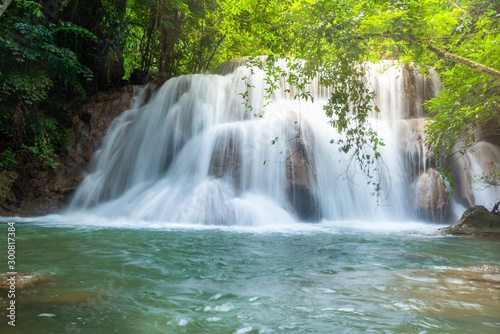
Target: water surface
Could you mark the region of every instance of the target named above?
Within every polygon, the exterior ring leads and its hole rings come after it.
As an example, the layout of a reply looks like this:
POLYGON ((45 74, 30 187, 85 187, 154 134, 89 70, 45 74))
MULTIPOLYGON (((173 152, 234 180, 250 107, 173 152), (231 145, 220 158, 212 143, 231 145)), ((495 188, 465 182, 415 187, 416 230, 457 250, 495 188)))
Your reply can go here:
MULTIPOLYGON (((186 226, 167 224, 153 228, 96 227, 90 221, 83 226, 58 224, 46 218, 36 222, 17 222, 17 270, 52 275, 54 280, 33 290, 27 290, 17 295, 18 306, 15 331, 7 327, 4 309, 0 326, 1 333, 335 333, 500 333, 500 281, 497 274, 472 273, 461 269, 488 263, 500 265, 500 247, 497 240, 435 236, 437 226, 418 223, 397 223, 387 224, 359 222, 324 222, 320 224, 294 224, 274 230, 261 228, 186 226)), ((2 255, 6 247, 2 240, 2 255)))

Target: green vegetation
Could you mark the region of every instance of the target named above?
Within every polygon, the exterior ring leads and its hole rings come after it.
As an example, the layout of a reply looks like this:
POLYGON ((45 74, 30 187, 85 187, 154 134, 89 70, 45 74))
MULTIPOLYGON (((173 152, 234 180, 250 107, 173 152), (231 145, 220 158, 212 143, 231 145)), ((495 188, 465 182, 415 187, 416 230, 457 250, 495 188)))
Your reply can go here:
MULTIPOLYGON (((264 52, 282 56, 293 56, 308 61, 299 72, 309 77, 321 73, 324 85, 333 85, 334 91, 326 110, 327 114, 337 115, 332 125, 347 136, 339 149, 351 153, 365 173, 371 172, 369 167, 379 156, 367 158, 362 149, 370 144, 375 150, 379 144, 376 134, 366 122, 372 96, 363 83, 363 62, 390 59, 418 68, 426 76, 430 68, 435 69, 443 82, 443 90, 441 94, 428 102, 426 108, 432 112, 433 120, 426 132, 428 144, 438 151, 438 167, 445 173, 449 167, 446 158, 455 153, 463 154, 467 148, 488 135, 500 135, 500 4, 493 0, 414 0, 370 1, 348 0, 326 1, 296 0, 287 2, 271 1, 266 4, 271 10, 249 5, 246 13, 235 10, 231 22, 253 22, 243 31, 248 39, 258 35, 264 52), (268 19, 261 20, 261 10, 270 13, 275 10, 280 13, 279 20, 268 19)), ((260 2, 247 0, 248 4, 260 2)))
MULTIPOLYGON (((124 83, 123 77, 137 83, 157 79, 162 81, 180 74, 208 71, 224 61, 241 56, 269 55, 304 60, 293 65, 296 74, 307 80, 321 72, 322 84, 335 87, 325 111, 330 115, 335 115, 332 125, 347 136, 340 144, 341 150, 352 153, 361 168, 367 173, 377 166, 378 154, 367 156, 362 147, 371 146, 375 151, 382 144, 367 122, 373 94, 364 84, 364 62, 391 59, 420 69, 424 76, 432 67, 443 80, 443 92, 426 104, 435 119, 427 129, 427 142, 440 151, 440 158, 462 152, 480 139, 476 130, 480 127, 485 135, 500 135, 500 4, 495 0, 337 0, 327 1, 305 0, 175 0, 171 1, 149 0, 52 0, 48 1, 2 0, 0 10, 0 102, 3 108, 0 123, 0 161, 2 169, 10 169, 17 165, 44 163, 55 168, 54 156, 64 148, 65 129, 69 124, 69 102, 83 100, 88 93, 124 83)), ((261 62, 260 66, 266 69, 271 82, 285 71, 267 66, 270 62, 261 62)), ((298 76, 291 76, 286 79, 300 84, 298 76)), ((437 163, 445 170, 447 161, 442 159, 437 163)))
POLYGON ((33 1, 13 1, 0 19, 0 91, 0 103, 2 107, 2 116, 0 120, 0 128, 2 139, 0 149, 2 158, 0 162, 2 169, 7 170, 14 168, 18 163, 45 164, 55 168, 57 164, 52 160, 63 146, 65 135, 65 124, 68 111, 67 101, 70 96, 85 96, 85 82, 91 79, 93 75, 89 68, 82 64, 74 51, 64 46, 70 38, 82 38, 95 39, 94 35, 82 28, 61 20, 56 23, 40 21, 44 19, 43 7, 33 1))

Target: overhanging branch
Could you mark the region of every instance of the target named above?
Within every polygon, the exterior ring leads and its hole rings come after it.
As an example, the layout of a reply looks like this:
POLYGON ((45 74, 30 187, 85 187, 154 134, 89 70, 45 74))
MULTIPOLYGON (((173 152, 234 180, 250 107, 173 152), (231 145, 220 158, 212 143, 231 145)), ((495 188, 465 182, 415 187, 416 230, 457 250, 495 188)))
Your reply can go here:
MULTIPOLYGON (((441 49, 427 42, 423 42, 423 40, 419 39, 410 38, 410 42, 415 44, 422 43, 431 51, 436 54, 439 58, 456 63, 466 66, 474 70, 491 76, 496 79, 500 80, 500 71, 481 64, 475 62, 471 60, 448 52, 441 49)), ((392 34, 388 32, 381 34, 372 34, 368 36, 370 37, 389 38, 393 38, 392 34)), ((355 39, 366 40, 365 37, 359 36, 355 39)), ((425 38, 428 40, 429 38, 425 38)))
POLYGON ((460 64, 471 68, 477 71, 491 76, 497 79, 500 79, 500 71, 494 69, 481 64, 475 62, 463 57, 447 52, 441 49, 430 44, 426 44, 427 48, 434 53, 439 57, 445 60, 460 64))

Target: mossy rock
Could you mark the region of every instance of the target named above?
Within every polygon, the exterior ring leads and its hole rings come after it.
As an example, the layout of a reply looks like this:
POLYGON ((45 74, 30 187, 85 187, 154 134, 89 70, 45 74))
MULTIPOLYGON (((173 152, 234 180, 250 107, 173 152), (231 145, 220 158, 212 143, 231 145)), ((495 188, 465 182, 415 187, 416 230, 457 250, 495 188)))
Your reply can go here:
MULTIPOLYGON (((22 272, 20 272, 13 275, 16 276, 15 282, 15 286, 16 290, 32 288, 36 287, 40 285, 48 282, 52 280, 52 276, 48 275, 44 275, 22 272)), ((0 290, 7 291, 11 288, 11 283, 8 279, 14 276, 5 274, 4 274, 0 274, 0 290)))
POLYGON ((500 216, 493 214, 483 206, 475 206, 466 210, 458 222, 447 228, 443 229, 444 233, 455 235, 475 235, 496 236, 500 236, 500 216))

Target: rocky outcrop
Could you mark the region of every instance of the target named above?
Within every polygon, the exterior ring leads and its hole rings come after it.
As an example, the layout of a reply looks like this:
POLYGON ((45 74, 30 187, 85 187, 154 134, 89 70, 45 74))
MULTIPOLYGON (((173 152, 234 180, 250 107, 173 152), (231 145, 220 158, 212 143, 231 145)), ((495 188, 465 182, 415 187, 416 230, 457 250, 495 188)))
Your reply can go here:
POLYGON ((475 206, 466 210, 458 222, 447 228, 443 229, 443 232, 447 234, 458 235, 492 236, 500 236, 500 216, 489 211, 483 206, 475 206))
MULTIPOLYGON (((87 170, 91 156, 98 149, 107 130, 114 118, 131 107, 132 99, 142 86, 127 86, 121 88, 99 93, 90 98, 88 102, 73 109, 73 116, 67 139, 67 150, 54 161, 60 164, 58 168, 54 169, 44 166, 39 166, 20 170, 15 173, 0 173, 0 216, 34 216, 43 215, 62 209, 71 194, 82 180, 83 172, 87 170)), ((149 95, 156 88, 152 84, 148 89, 149 95)))
MULTIPOLYGON (((314 156, 311 151, 309 146, 305 143, 304 136, 307 136, 307 129, 304 125, 300 126, 294 122, 289 124, 288 131, 290 138, 287 142, 287 151, 286 170, 287 186, 286 193, 290 211, 302 220, 312 221, 316 221, 320 219, 319 201, 316 196, 316 180, 312 171, 314 171, 314 156)), ((309 143, 312 139, 311 136, 308 136, 309 143)))
POLYGON ((398 144, 406 162, 412 170, 417 172, 433 165, 435 155, 433 147, 430 146, 425 143, 425 138, 424 127, 428 124, 428 120, 424 119, 412 119, 410 120, 400 120, 398 128, 398 144))
POLYGON ((424 102, 432 98, 436 94, 438 89, 435 85, 435 83, 430 73, 426 75, 421 75, 418 71, 418 69, 407 63, 403 68, 402 75, 403 73, 403 85, 405 94, 406 112, 407 113, 406 118, 419 118, 423 117, 427 114, 423 102, 424 102))
POLYGON ((231 177, 234 187, 239 189, 241 176, 240 174, 242 161, 241 152, 241 144, 238 136, 230 130, 225 132, 221 133, 215 142, 209 169, 209 175, 219 178, 227 175, 231 177))
POLYGON ((449 187, 447 183, 435 168, 435 153, 433 147, 429 146, 425 143, 425 135, 424 128, 428 124, 428 120, 422 119, 411 119, 409 120, 400 120, 398 130, 398 142, 400 150, 408 175, 410 186, 409 206, 413 209, 418 216, 425 219, 435 221, 442 221, 446 219, 448 212, 447 212, 449 192, 449 187))
POLYGON ((474 198, 474 192, 472 187, 472 183, 471 162, 469 156, 463 155, 457 159, 455 163, 452 168, 452 175, 454 179, 456 184, 456 197, 460 198, 462 202, 465 206, 469 208, 474 206, 475 199, 474 198))
POLYGON ((45 283, 52 281, 52 276, 48 275, 35 274, 33 273, 19 272, 14 275, 0 274, 0 290, 6 291, 10 290, 12 285, 14 285, 16 290, 20 290, 24 289, 33 288, 45 283), (13 280, 13 276, 15 279, 13 280))
POLYGON ((15 205, 16 203, 16 198, 12 190, 12 185, 18 177, 18 173, 12 171, 8 172, 0 173, 0 212, 4 211, 8 211, 15 212, 17 209, 15 205))
MULTIPOLYGON (((292 115, 287 123, 287 136, 284 149, 287 186, 284 190, 287 209, 301 220, 312 221, 316 221, 320 219, 319 201, 316 194, 316 181, 313 173, 314 169, 314 157, 310 149, 310 145, 306 144, 304 137, 307 136, 307 142, 311 143, 312 137, 307 135, 306 127, 302 124, 302 128, 298 125, 296 116, 292 115)), ((210 164, 209 169, 209 175, 218 178, 226 178, 231 181, 236 191, 239 191, 243 175, 241 175, 243 161, 245 154, 245 148, 242 147, 241 138, 232 130, 221 132, 215 142, 210 164)))
POLYGON ((427 171, 421 173, 412 185, 413 192, 415 197, 414 201, 415 208, 419 216, 435 221, 442 221, 446 219, 449 193, 449 187, 440 174, 434 169, 428 169, 427 171))
POLYGON ((211 73, 221 75, 225 75, 229 74, 233 72, 239 67, 246 64, 249 58, 250 57, 242 57, 234 59, 228 60, 222 63, 213 70, 212 69, 211 73))

